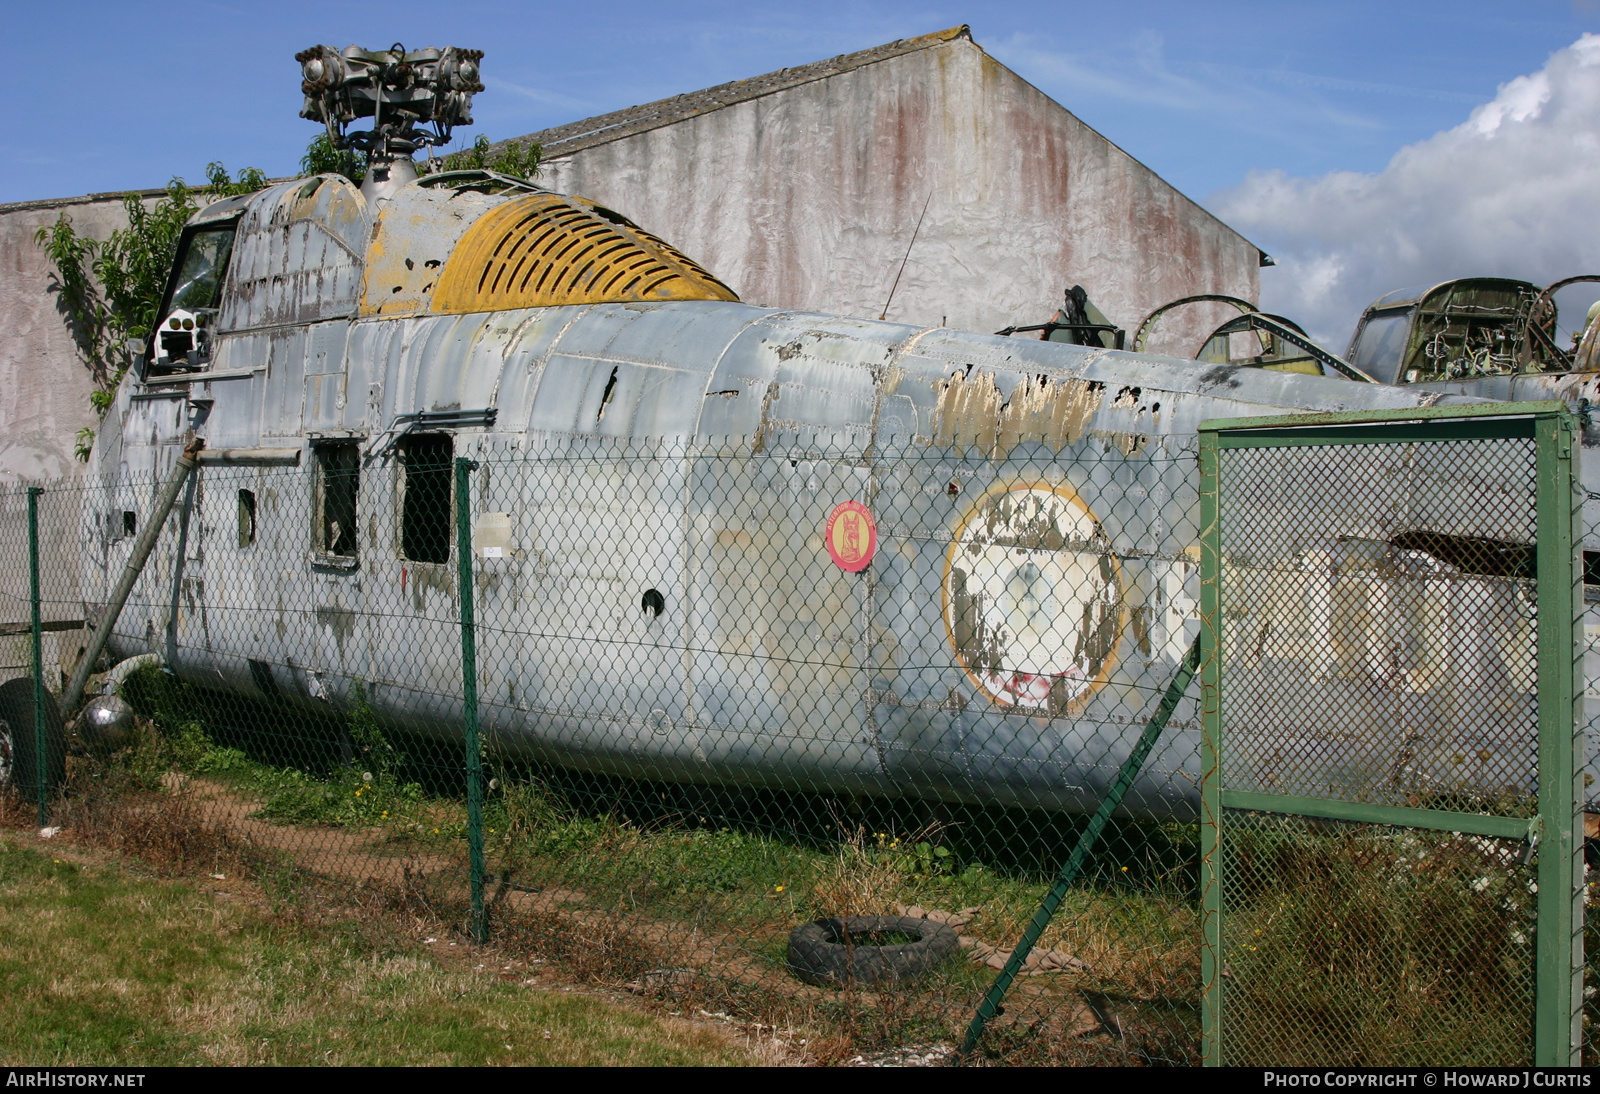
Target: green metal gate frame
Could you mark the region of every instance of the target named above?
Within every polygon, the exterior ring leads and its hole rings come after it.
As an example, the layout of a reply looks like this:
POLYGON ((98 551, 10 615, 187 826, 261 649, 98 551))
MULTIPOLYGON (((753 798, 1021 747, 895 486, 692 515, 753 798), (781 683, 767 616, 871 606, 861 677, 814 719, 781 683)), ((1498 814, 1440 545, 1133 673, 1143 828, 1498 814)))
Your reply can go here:
POLYGON ((1212 420, 1200 426, 1202 618, 1202 1039, 1205 1064, 1221 1065, 1221 1033, 1226 1017, 1222 975, 1222 883, 1219 851, 1224 808, 1458 832, 1538 843, 1535 973, 1534 1062, 1537 1066, 1577 1065, 1581 1041, 1583 893, 1580 832, 1582 748, 1574 680, 1580 642, 1577 583, 1583 571, 1574 565, 1582 507, 1573 472, 1575 422, 1564 402, 1548 401, 1418 409, 1212 420), (1230 790, 1221 784, 1224 731, 1222 716, 1222 523, 1226 518, 1220 498, 1219 453, 1227 449, 1515 438, 1535 440, 1537 484, 1537 687, 1539 779, 1538 812, 1531 818, 1510 818, 1230 790), (1572 791, 1563 799, 1546 791, 1563 785, 1572 791))

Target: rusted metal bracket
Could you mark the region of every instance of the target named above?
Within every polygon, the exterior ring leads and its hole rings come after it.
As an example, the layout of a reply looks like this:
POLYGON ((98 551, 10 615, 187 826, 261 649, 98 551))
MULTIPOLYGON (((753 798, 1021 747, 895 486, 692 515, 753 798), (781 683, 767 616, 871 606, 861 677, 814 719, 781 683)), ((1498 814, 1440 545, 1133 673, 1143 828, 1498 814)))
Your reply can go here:
POLYGON ((405 436, 415 429, 493 428, 498 414, 497 408, 490 407, 480 410, 426 411, 397 415, 388 429, 376 439, 363 458, 367 462, 385 455, 405 436))

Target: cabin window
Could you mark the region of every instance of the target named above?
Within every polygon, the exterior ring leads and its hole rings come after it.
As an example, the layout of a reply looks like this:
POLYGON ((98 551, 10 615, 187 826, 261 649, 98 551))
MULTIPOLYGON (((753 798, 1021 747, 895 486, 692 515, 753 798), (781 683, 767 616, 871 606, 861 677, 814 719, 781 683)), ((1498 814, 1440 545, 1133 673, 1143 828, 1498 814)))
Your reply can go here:
POLYGON ((218 314, 237 226, 236 219, 187 231, 180 241, 177 260, 168 283, 168 292, 152 338, 150 365, 162 370, 196 366, 209 359, 211 351, 210 331, 218 314))
POLYGON ((453 437, 447 434, 424 434, 406 437, 400 444, 400 464, 402 472, 401 551, 403 558, 418 562, 443 563, 448 561, 451 541, 451 504, 453 437))
POLYGON ((354 560, 357 554, 357 500, 359 485, 359 446, 356 442, 321 443, 315 447, 315 476, 314 551, 319 555, 340 559, 354 560))
POLYGON ((256 497, 252 490, 239 489, 237 500, 237 543, 240 548, 248 547, 256 541, 256 497))

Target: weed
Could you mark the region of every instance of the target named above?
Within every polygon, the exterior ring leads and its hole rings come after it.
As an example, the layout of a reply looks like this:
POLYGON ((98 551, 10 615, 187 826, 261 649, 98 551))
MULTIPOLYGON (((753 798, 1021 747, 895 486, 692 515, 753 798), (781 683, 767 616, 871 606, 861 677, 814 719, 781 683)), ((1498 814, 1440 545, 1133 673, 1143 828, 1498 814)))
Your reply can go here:
POLYGON ((858 825, 838 842, 836 851, 820 868, 810 886, 808 911, 813 918, 884 914, 892 914, 894 904, 910 896, 907 880, 916 875, 917 867, 925 863, 930 867, 943 862, 930 852, 919 857, 916 849, 920 846, 930 848, 939 830, 933 825, 903 839, 889 832, 875 832, 869 836, 864 826, 858 825))
MULTIPOLYGON (((811 795, 645 782, 514 763, 491 753, 484 830, 489 869, 499 879, 490 904, 496 939, 541 955, 577 976, 770 1024, 790 1021, 854 1051, 949 1039, 962 1027, 994 975, 992 969, 957 960, 892 994, 812 989, 796 982, 786 967, 786 936, 798 924, 823 916, 892 913, 897 905, 980 909, 966 932, 1003 949, 1018 937, 1083 822, 1014 811, 927 808, 811 795)), ((253 828, 248 856, 277 916, 315 919, 317 874, 359 884, 393 914, 443 917, 466 928, 465 813, 458 760, 430 767, 415 758, 440 755, 436 743, 394 734, 378 722, 359 688, 344 711, 245 732, 230 721, 231 700, 180 685, 160 672, 137 675, 125 690, 150 729, 101 773, 105 788, 123 780, 127 793, 171 793, 172 772, 182 772, 234 804, 230 816, 270 822, 276 835, 253 828)), ((1199 988, 1190 827, 1117 822, 1040 943, 1065 948, 1090 963, 1090 972, 1031 982, 1011 1011, 1019 1022, 1067 1036, 1083 989, 1111 993, 1153 1060, 1184 1057, 1178 1043, 1198 1030, 1192 1006, 1199 988)), ((996 1044, 1013 1054, 1033 1052, 1004 1025, 996 1044)))
POLYGON ((1535 904, 1531 868, 1520 862, 1515 844, 1449 833, 1261 818, 1251 829, 1241 824, 1225 850, 1228 880, 1226 936, 1229 1062, 1269 1061, 1274 1064, 1411 1066, 1441 1060, 1503 1062, 1530 1054, 1535 904))

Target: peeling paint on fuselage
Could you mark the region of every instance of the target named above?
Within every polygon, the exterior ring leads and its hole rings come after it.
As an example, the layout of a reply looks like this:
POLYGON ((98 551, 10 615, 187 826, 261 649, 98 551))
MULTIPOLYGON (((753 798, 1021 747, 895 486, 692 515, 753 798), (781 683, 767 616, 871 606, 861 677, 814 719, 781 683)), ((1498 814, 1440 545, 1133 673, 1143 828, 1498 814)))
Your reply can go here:
MULTIPOLYGON (((512 522, 518 557, 482 561, 477 616, 501 630, 549 633, 582 603, 583 626, 551 647, 483 652, 484 716, 502 747, 592 768, 641 774, 670 762, 688 778, 775 783, 1086 808, 1098 797, 1109 765, 1198 627, 1191 442, 1200 419, 1253 413, 1414 406, 1418 397, 1399 389, 1256 371, 1220 385, 1209 366, 1057 344, 789 313, 717 301, 585 307, 509 315, 358 320, 350 325, 343 367, 346 380, 377 395, 348 400, 340 426, 370 445, 401 415, 447 407, 496 409, 494 429, 457 429, 456 453, 485 455, 495 477, 518 473, 497 456, 661 437, 714 449, 732 439, 768 456, 714 481, 668 467, 648 492, 653 510, 585 505, 620 489, 598 466, 563 499, 539 499, 536 485, 488 488, 528 500, 512 522), (1086 498, 1122 557, 1121 593, 1138 622, 1123 628, 1103 686, 1066 713, 1001 709, 976 693, 959 664, 939 608, 944 554, 968 500, 948 492, 1049 475, 1086 498), (820 525, 835 502, 854 496, 883 511, 881 551, 866 580, 840 573, 821 548, 820 525), (639 631, 638 587, 659 588, 671 607, 654 634, 639 631), (709 648, 638 665, 632 652, 647 637, 669 649, 709 648), (634 544, 639 520, 677 530, 655 545, 634 544), (555 533, 576 519, 591 545, 577 548, 555 533)), ((453 566, 399 558, 397 471, 382 458, 362 471, 360 570, 316 573, 308 559, 312 476, 261 472, 258 495, 274 501, 252 560, 231 543, 225 469, 205 469, 219 511, 196 516, 204 557, 188 566, 240 607, 263 603, 269 631, 240 632, 182 611, 180 674, 254 693, 249 658, 284 666, 305 702, 347 701, 359 680, 374 711, 392 723, 435 733, 460 717, 453 566)), ((314 409, 261 402, 268 384, 212 383, 213 408, 200 432, 226 435, 232 447, 283 443, 314 409)), ((1190 703, 1137 789, 1136 812, 1187 814, 1197 726, 1190 703)), ((183 419, 159 416, 121 451, 120 467, 158 470, 169 462, 183 419)), ((119 654, 142 651, 144 617, 164 623, 159 582, 142 586, 116 640, 119 654)), ((89 588, 104 584, 114 551, 93 568, 89 588)), ((128 382, 113 413, 128 414, 136 382, 128 382)))
POLYGON ((1104 385, 1094 381, 1072 380, 1058 381, 1047 376, 1025 376, 1007 399, 1002 396, 991 372, 985 371, 973 376, 963 370, 936 384, 937 403, 933 440, 936 445, 973 446, 995 458, 1026 441, 1041 441, 1059 453, 1066 445, 1078 443, 1103 401, 1104 385))

